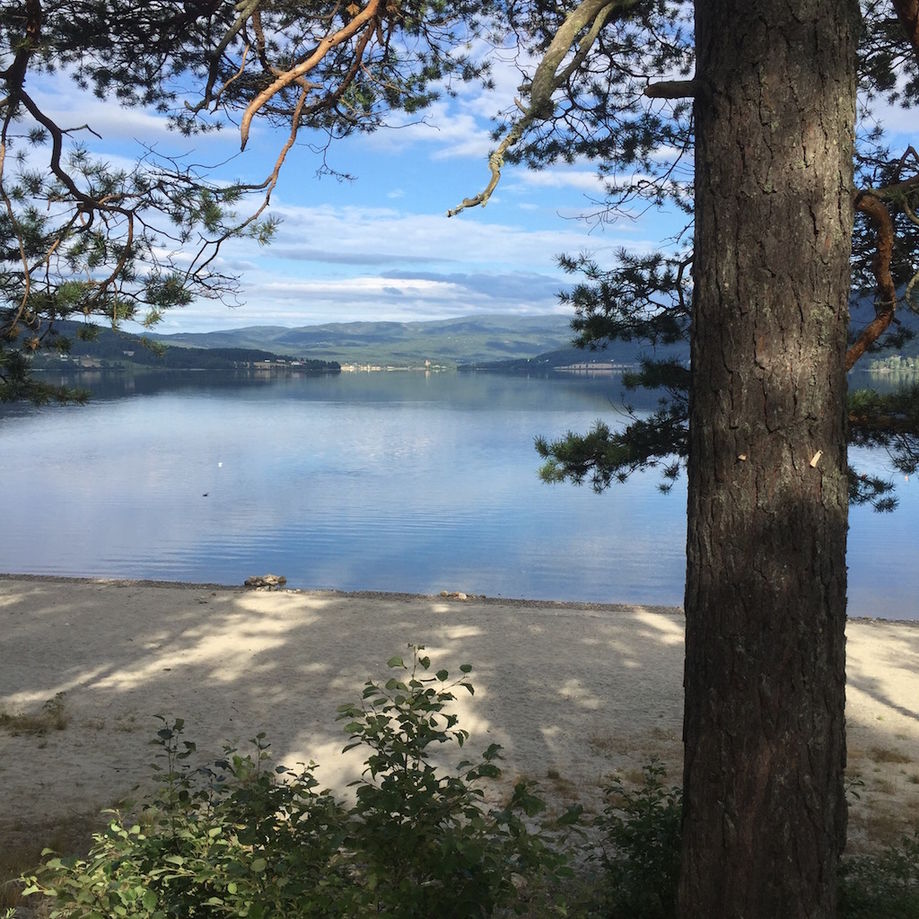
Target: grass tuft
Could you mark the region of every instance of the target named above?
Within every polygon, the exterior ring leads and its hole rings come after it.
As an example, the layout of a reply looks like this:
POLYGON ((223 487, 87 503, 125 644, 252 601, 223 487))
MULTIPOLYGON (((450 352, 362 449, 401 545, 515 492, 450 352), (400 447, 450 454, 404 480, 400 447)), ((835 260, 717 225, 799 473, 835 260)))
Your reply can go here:
POLYGON ((59 692, 51 699, 45 701, 38 713, 22 713, 12 714, 0 712, 0 727, 14 735, 28 734, 43 735, 52 730, 65 730, 70 720, 70 716, 65 709, 65 692, 59 692))
POLYGON ((907 764, 912 762, 911 757, 893 749, 874 746, 868 750, 868 756, 874 761, 878 763, 888 763, 907 764))

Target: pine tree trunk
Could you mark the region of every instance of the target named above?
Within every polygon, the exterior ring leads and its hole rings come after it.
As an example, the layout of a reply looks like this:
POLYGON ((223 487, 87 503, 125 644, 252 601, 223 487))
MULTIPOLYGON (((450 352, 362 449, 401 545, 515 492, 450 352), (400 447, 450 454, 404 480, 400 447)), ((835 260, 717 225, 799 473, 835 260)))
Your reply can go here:
POLYGON ((682 919, 816 919, 835 915, 835 872, 845 837, 844 765, 845 619, 847 506, 844 367, 850 244, 858 0, 697 0, 696 197, 686 608, 684 843, 679 907, 682 919))

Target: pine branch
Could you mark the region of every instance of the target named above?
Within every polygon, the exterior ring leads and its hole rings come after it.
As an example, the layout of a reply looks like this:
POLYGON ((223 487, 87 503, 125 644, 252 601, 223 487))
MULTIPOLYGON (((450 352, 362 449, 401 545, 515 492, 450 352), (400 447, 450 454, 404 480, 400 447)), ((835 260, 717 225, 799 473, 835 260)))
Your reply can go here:
POLYGON ((546 118, 552 111, 552 94, 564 85, 580 66, 613 12, 622 14, 638 4, 638 0, 584 0, 569 14, 552 39, 535 72, 529 88, 529 103, 523 109, 523 114, 511 127, 489 159, 490 179, 484 190, 472 197, 464 199, 460 204, 446 213, 449 218, 468 208, 486 205, 498 184, 506 155, 509 149, 518 142, 532 124, 546 118), (559 68, 574 46, 576 51, 568 66, 559 73, 559 68), (577 37, 586 29, 582 39, 577 37))

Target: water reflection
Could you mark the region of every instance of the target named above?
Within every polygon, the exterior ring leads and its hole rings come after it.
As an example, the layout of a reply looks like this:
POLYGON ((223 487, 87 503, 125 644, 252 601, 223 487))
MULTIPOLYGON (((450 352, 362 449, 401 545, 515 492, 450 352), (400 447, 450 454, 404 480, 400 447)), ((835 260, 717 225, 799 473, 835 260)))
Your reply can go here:
MULTIPOLYGON (((8 492, 0 568, 7 571, 241 583, 246 576, 270 571, 286 575, 291 586, 424 592, 459 590, 496 596, 680 604, 684 573, 685 483, 664 497, 653 472, 598 497, 588 489, 540 484, 532 437, 586 429, 599 417, 622 422, 619 380, 576 377, 552 380, 486 375, 377 373, 253 380, 228 374, 193 373, 101 378, 93 383, 94 399, 87 407, 7 411, 0 424, 0 447, 17 487, 8 492)), ((900 512, 882 517, 855 509, 850 534, 850 599, 854 614, 919 617, 919 544, 914 483, 903 483, 900 512)))

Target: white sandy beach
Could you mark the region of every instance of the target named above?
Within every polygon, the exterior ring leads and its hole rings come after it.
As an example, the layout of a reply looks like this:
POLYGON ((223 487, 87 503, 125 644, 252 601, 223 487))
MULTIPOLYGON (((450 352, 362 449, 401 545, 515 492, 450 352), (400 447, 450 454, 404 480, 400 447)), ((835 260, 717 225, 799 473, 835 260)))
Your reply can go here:
MULTIPOLYGON (((114 805, 149 778, 157 714, 186 719, 186 737, 197 742, 201 761, 218 756, 225 741, 242 745, 258 731, 266 731, 276 760, 289 765, 315 759, 324 784, 341 789, 360 772, 359 750, 343 757, 340 751, 346 739, 335 719, 338 704, 358 700, 365 679, 386 676, 385 661, 412 642, 425 645, 435 664, 457 673, 460 663, 472 663, 476 696, 460 698, 461 724, 472 733, 467 752, 497 741, 504 747, 506 774, 538 779, 549 797, 594 799, 604 776, 615 770, 633 774, 654 754, 661 757, 679 782, 682 693, 683 620, 680 609, 298 591, 255 592, 224 587, 8 576, 0 578, 0 713, 34 713, 61 692, 67 726, 44 734, 0 732, 0 837, 114 805)), ((851 842, 919 823, 919 623, 859 620, 849 622, 847 707, 850 772, 866 782, 852 815, 851 842)))

